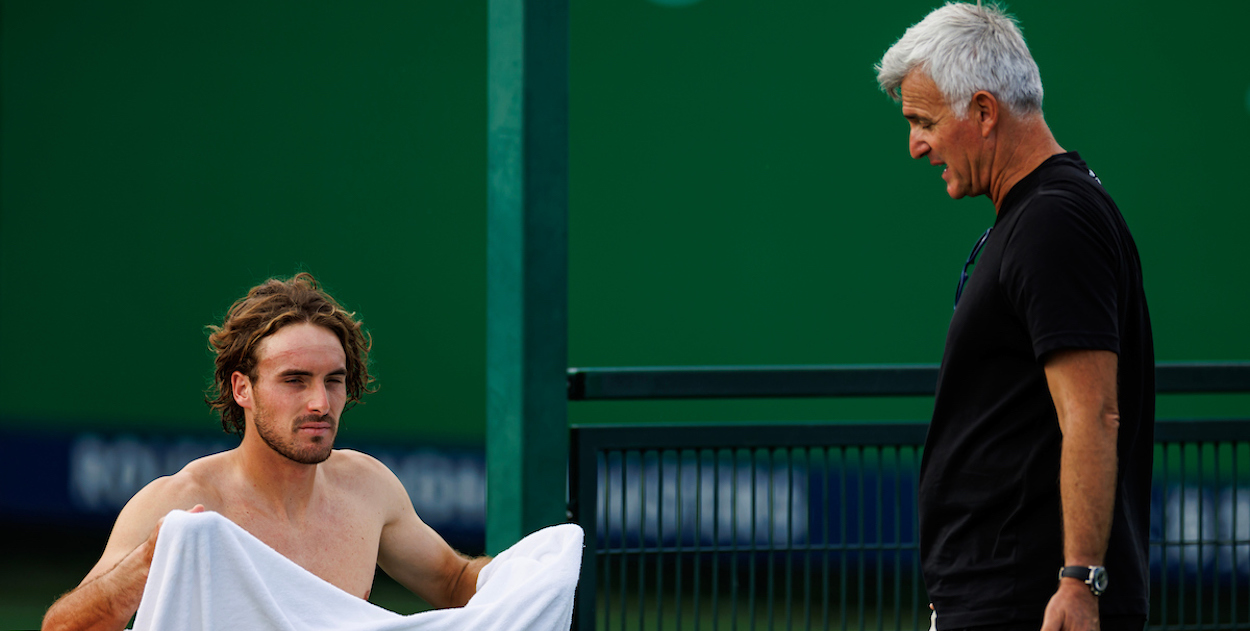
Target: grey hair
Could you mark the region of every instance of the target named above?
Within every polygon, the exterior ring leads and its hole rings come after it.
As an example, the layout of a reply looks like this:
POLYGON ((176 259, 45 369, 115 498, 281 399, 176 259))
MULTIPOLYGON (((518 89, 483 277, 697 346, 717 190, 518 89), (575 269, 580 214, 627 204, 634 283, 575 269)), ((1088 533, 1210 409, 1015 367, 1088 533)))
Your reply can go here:
POLYGON ((986 5, 948 2, 908 29, 900 39, 889 48, 875 68, 880 87, 896 101, 901 101, 901 83, 912 70, 919 68, 932 79, 955 115, 963 119, 973 94, 982 90, 990 92, 1012 112, 1018 114, 1041 113, 1043 91, 1039 70, 1028 49, 1015 18, 1007 14, 996 4, 986 5))

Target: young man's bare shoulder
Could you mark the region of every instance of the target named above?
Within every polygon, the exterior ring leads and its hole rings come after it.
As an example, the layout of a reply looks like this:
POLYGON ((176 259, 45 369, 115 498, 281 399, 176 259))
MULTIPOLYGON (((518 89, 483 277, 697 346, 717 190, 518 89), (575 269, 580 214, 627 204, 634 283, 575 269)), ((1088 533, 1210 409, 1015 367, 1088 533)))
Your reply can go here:
POLYGON ((357 492, 373 494, 403 492, 403 487, 393 472, 383 463, 376 458, 363 452, 346 449, 337 449, 323 465, 328 465, 336 481, 357 492))
POLYGON ((394 477, 388 467, 376 458, 366 453, 348 449, 335 449, 332 453, 332 457, 325 462, 339 475, 358 476, 368 479, 380 477, 394 477))
POLYGON ((153 481, 140 493, 147 493, 162 504, 172 504, 179 507, 189 502, 193 504, 202 504, 212 509, 212 505, 220 504, 226 482, 230 472, 230 452, 222 452, 197 459, 189 463, 176 473, 153 481))
POLYGON ((188 510, 198 504, 204 506, 209 510, 217 510, 224 504, 220 487, 216 482, 222 469, 222 459, 215 456, 210 456, 192 462, 177 473, 155 479, 146 485, 129 500, 119 515, 110 543, 117 540, 126 552, 146 538, 155 524, 170 511, 175 509, 188 510))

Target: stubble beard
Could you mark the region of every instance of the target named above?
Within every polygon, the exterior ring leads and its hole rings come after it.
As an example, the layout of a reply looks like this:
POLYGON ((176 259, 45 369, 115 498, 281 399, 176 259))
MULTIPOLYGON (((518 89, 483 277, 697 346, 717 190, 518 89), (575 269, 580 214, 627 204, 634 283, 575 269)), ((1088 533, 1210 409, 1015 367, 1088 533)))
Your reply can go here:
MULTIPOLYGON (((291 438, 284 438, 262 406, 258 405, 255 426, 258 435, 264 443, 277 453, 298 464, 314 465, 326 461, 333 452, 334 432, 327 436, 311 436, 312 445, 301 447, 291 438)), ((333 421, 331 416, 308 415, 296 419, 294 426, 298 426, 306 422, 323 421, 333 421)))

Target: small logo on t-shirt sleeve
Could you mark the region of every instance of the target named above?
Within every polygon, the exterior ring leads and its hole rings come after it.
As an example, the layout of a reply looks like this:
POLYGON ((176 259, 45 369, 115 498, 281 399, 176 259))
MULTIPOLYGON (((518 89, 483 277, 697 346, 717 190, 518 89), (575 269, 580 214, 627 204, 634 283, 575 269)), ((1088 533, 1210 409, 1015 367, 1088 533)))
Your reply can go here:
POLYGON ((1103 185, 1101 181, 1093 171, 1087 169, 1089 176, 1094 179, 1101 185, 1103 185))

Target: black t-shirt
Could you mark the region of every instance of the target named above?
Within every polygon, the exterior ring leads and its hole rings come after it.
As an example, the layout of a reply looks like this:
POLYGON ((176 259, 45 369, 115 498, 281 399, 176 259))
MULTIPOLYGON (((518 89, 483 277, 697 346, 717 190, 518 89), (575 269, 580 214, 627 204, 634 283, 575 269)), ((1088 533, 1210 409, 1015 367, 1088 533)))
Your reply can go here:
POLYGON ((1110 350, 1118 354, 1119 386, 1118 485, 1106 564, 1110 585, 1100 600, 1102 614, 1147 614, 1149 510, 1154 416, 1154 364, 1152 338, 1138 254, 1124 219, 1098 180, 1075 152, 1053 156, 1010 189, 951 320, 921 469, 919 503, 922 567, 941 629, 1040 619, 1058 584, 1057 574, 1063 562, 1059 476, 1061 433, 1043 367, 1048 353, 1062 349, 1110 350))

